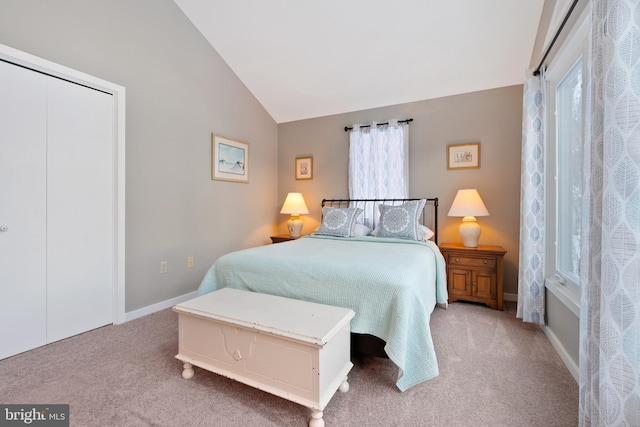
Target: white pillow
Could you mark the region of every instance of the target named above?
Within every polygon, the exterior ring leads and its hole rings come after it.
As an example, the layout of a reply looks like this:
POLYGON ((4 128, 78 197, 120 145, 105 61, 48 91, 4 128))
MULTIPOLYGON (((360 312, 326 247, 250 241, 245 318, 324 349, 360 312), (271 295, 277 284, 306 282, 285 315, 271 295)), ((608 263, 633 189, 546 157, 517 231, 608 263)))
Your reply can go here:
MULTIPOLYGON (((421 236, 420 241, 427 241, 433 238, 435 234, 432 230, 425 226, 421 225, 418 227, 420 228, 421 236)), ((370 234, 373 236, 379 236, 380 228, 376 227, 370 234)))
POLYGON ((420 228, 422 235, 421 241, 426 241, 431 239, 433 238, 435 234, 432 230, 427 227, 423 225, 420 225, 420 228))
POLYGON ((362 224, 355 224, 353 236, 367 236, 371 234, 372 230, 368 227, 362 224))

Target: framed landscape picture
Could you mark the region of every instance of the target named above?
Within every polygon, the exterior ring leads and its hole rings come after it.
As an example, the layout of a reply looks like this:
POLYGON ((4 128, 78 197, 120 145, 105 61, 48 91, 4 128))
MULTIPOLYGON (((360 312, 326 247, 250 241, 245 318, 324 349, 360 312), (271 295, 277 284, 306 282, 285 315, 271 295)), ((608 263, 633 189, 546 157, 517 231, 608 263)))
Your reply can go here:
POLYGON ((480 168, 480 143, 468 143, 466 144, 455 144, 447 146, 447 170, 456 169, 467 169, 480 168))
POLYGON ((248 183, 249 181, 249 143, 238 141, 214 134, 212 134, 212 179, 248 183))

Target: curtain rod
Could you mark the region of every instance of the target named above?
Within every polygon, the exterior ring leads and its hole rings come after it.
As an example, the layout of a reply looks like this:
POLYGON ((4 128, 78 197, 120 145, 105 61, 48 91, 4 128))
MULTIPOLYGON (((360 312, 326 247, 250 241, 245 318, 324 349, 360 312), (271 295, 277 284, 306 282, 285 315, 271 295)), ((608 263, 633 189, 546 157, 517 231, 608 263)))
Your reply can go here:
POLYGON ((534 76, 538 76, 545 61, 552 48, 557 40, 574 9, 579 0, 574 0, 558 30, 555 35, 545 53, 541 61, 538 66, 533 73, 534 76))
MULTIPOLYGON (((409 123, 413 121, 412 117, 408 119, 404 120, 398 120, 398 123, 409 123)), ((345 126, 344 129, 345 132, 347 132, 353 129, 353 127, 349 127, 345 126)), ((379 123, 376 125, 386 125, 390 124, 387 122, 383 122, 385 123, 379 123)), ((372 125, 361 125, 360 128, 369 127, 372 125)))

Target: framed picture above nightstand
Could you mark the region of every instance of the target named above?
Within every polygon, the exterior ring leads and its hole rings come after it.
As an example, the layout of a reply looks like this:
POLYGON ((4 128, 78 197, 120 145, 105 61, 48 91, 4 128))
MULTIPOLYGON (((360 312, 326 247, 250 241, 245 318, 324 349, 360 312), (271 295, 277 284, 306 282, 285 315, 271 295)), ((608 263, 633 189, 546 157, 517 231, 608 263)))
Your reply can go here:
POLYGON ((472 301, 486 304, 493 309, 503 310, 503 260, 506 250, 500 246, 480 245, 476 248, 468 248, 456 243, 441 243, 439 247, 445 259, 447 268, 447 279, 448 299, 449 303, 459 300, 472 301))

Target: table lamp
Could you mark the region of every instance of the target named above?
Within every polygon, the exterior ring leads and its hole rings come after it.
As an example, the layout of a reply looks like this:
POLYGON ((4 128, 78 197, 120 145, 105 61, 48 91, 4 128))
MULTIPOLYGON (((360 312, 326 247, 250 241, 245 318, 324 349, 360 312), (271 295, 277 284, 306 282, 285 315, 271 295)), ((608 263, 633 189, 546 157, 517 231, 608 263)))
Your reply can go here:
POLYGON ((459 232, 462 239, 463 246, 476 249, 481 232, 481 230, 475 216, 488 216, 489 213, 480 196, 476 189, 460 189, 457 193, 449 212, 447 216, 458 217, 463 217, 462 222, 459 228, 459 232))
POLYGON ((282 214, 290 214, 291 216, 288 222, 288 229, 291 238, 298 238, 302 235, 303 222, 300 217, 301 214, 308 214, 309 212, 301 193, 288 193, 284 203, 280 212, 282 214))

